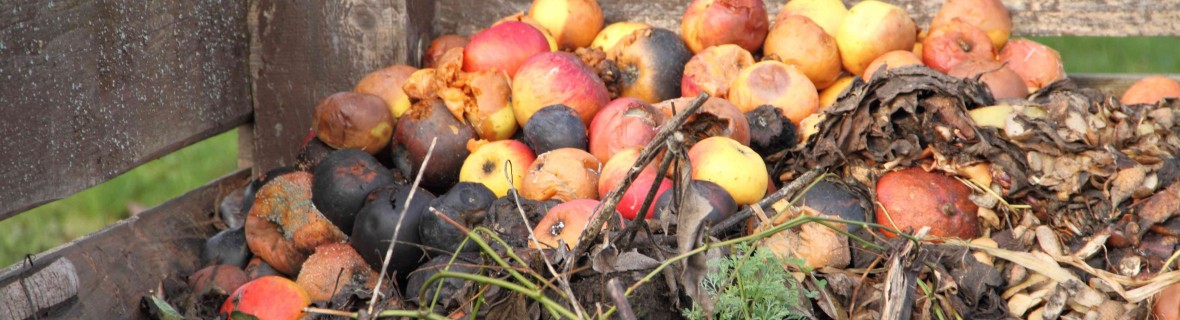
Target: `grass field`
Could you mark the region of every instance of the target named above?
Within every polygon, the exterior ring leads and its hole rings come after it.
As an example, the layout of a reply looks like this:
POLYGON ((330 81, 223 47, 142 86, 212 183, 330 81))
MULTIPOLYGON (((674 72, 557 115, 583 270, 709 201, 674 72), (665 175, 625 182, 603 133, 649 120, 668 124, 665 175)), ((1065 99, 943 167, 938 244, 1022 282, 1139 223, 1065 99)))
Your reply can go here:
MULTIPOLYGON (((40 252, 94 231, 126 217, 129 203, 150 207, 172 198, 236 169, 237 145, 237 131, 230 131, 144 165, 105 183, 62 200, 39 207, 14 218, 0 222, 0 267, 9 265, 27 254, 40 252)), ((1180 56, 1173 51, 1180 46, 1180 37, 1144 37, 1122 38, 1078 37, 1037 37, 1036 40, 1055 48, 1062 53, 1067 71, 1071 73, 1180 73, 1180 56)))

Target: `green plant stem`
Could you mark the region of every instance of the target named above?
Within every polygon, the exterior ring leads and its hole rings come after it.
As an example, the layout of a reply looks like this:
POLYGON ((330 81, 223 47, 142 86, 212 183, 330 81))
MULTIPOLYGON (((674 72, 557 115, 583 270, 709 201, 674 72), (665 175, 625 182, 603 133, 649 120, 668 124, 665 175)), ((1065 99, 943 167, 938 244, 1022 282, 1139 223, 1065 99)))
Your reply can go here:
POLYGON ((440 271, 429 278, 425 283, 428 284, 447 278, 456 278, 496 286, 522 294, 540 303, 552 311, 565 317, 572 319, 578 319, 577 315, 571 311, 545 296, 542 291, 535 289, 529 289, 523 286, 502 280, 484 276, 464 273, 459 273, 447 271, 440 271))

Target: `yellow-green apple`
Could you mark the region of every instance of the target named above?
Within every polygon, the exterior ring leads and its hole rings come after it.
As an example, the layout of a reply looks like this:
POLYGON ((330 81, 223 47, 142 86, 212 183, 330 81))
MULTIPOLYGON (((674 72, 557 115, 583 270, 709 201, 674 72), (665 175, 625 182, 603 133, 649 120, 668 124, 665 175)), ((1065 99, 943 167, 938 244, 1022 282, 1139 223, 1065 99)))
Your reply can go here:
POLYGON ((804 73, 794 66, 771 60, 766 60, 754 64, 742 70, 731 86, 728 97, 743 113, 768 104, 778 108, 780 112, 796 124, 801 120, 818 110, 818 93, 816 88, 804 73))
MULTIPOLYGON (((886 173, 877 182, 875 189, 879 204, 876 215, 877 223, 902 232, 916 232, 924 227, 930 226, 928 236, 969 239, 979 236, 978 206, 969 198, 972 190, 959 180, 937 172, 929 172, 919 167, 915 167, 886 173)), ((882 229, 881 232, 888 237, 897 237, 895 233, 882 229)))
POLYGON ((524 125, 535 111, 547 106, 561 104, 574 109, 583 120, 583 124, 588 126, 599 109, 609 101, 609 93, 597 74, 588 67, 575 55, 565 52, 549 52, 535 55, 527 61, 519 68, 511 86, 513 111, 518 124, 524 125))
POLYGON ((1000 0, 948 0, 942 6, 931 22, 930 28, 934 29, 952 20, 959 19, 975 26, 987 34, 994 48, 1000 48, 1004 47, 1011 33, 1012 27, 1011 16, 1000 0))
POLYGON ((614 100, 607 104, 595 117, 590 126, 589 135, 589 151, 601 162, 606 162, 615 154, 621 150, 636 146, 644 146, 654 138, 658 128, 664 121, 664 114, 648 103, 639 99, 623 97, 614 100))
POLYGON ((371 94, 379 97, 384 100, 394 118, 397 118, 408 109, 411 103, 409 98, 403 90, 402 87, 406 81, 417 69, 413 67, 405 65, 394 65, 371 73, 360 80, 354 89, 354 92, 371 94))
POLYGON ((922 40, 922 60, 926 65, 935 70, 946 73, 958 64, 968 60, 994 60, 996 53, 991 41, 983 31, 971 24, 958 20, 952 20, 931 30, 927 36, 922 40))
POLYGON ((838 78, 842 71, 842 65, 838 48, 835 39, 809 18, 801 15, 788 15, 780 19, 771 29, 764 43, 763 52, 766 57, 788 64, 793 65, 805 74, 818 90, 828 87, 838 78))
POLYGON ((534 0, 528 11, 529 16, 537 21, 551 32, 560 48, 564 50, 569 50, 590 45, 594 38, 603 27, 604 21, 602 10, 596 0, 534 0))
POLYGON ((536 157, 531 149, 521 142, 516 140, 501 140, 483 143, 479 142, 469 143, 470 154, 465 160, 460 170, 459 181, 481 183, 499 197, 505 196, 510 189, 520 189, 528 169, 536 157), (512 184, 509 184, 509 172, 511 176, 512 184))
POLYGON ((874 0, 865 0, 853 6, 845 17, 837 33, 836 38, 844 68, 852 74, 859 75, 864 74, 869 63, 884 53, 896 50, 912 50, 916 41, 917 27, 912 18, 902 9, 894 5, 874 0))
POLYGON ((692 179, 697 180, 705 180, 718 184, 730 194, 738 205, 747 205, 757 202, 766 194, 769 178, 765 164, 761 156, 748 147, 732 139, 724 137, 710 137, 698 142, 689 150, 688 154, 692 168, 692 179))
POLYGON ((529 58, 536 54, 550 51, 548 42, 541 32, 527 23, 510 21, 497 24, 481 31, 472 36, 470 41, 464 48, 463 70, 467 72, 490 71, 498 70, 507 74, 510 78, 514 76, 518 68, 529 58))
POLYGON ((721 98, 726 98, 731 84, 741 70, 755 62, 751 53, 743 48, 733 44, 724 44, 706 48, 695 55, 685 64, 683 77, 681 81, 681 96, 686 97, 695 97, 702 92, 707 93, 712 97, 721 98))
POLYGON ((590 47, 609 52, 621 39, 629 35, 635 31, 644 29, 651 28, 651 25, 642 22, 622 21, 609 24, 598 33, 590 45, 590 47))
POLYGON ((762 44, 768 32, 768 16, 762 0, 694 0, 687 8, 682 18, 680 33, 688 47, 695 54, 709 47, 724 44, 735 44, 751 52, 757 50, 762 44))
POLYGON ((1180 97, 1180 82, 1174 79, 1162 76, 1148 76, 1134 83, 1121 97, 1121 103, 1125 105, 1136 104, 1154 104, 1165 98, 1176 98, 1180 97))
POLYGON ((572 148, 562 148, 547 152, 538 156, 529 167, 521 186, 521 195, 526 198, 541 201, 551 199, 566 201, 577 199, 598 199, 597 186, 600 169, 602 164, 594 156, 583 150, 572 148))
POLYGON ((1060 55, 1056 50, 1044 45, 1028 39, 1012 39, 1003 47, 998 56, 998 60, 1003 63, 1022 78, 1029 92, 1035 91, 1054 82, 1065 78, 1066 76, 1060 55))
POLYGON ((775 19, 776 24, 783 20, 786 16, 795 15, 806 16, 823 28, 826 33, 834 38, 849 10, 841 0, 791 0, 784 4, 775 19))

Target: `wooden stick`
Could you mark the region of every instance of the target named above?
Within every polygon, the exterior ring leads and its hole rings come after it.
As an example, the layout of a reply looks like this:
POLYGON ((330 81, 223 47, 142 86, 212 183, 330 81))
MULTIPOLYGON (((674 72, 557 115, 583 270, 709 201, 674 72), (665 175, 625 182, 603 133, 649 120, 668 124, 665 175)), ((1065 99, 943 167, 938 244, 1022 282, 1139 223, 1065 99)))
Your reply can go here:
POLYGON ((781 189, 737 213, 733 216, 714 225, 710 235, 716 236, 720 236, 730 231, 741 222, 752 216, 754 212, 753 206, 760 208, 764 208, 773 204, 785 198, 789 195, 798 192, 813 182, 820 173, 821 169, 813 169, 793 180, 781 189))

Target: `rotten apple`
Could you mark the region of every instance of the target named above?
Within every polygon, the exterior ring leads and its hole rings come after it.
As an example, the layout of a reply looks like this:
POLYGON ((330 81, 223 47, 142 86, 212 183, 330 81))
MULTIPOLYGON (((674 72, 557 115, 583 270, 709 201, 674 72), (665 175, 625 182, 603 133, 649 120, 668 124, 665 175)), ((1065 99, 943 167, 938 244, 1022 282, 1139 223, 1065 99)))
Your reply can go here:
POLYGON ((535 154, 542 154, 554 150, 564 148, 574 148, 584 150, 588 150, 589 141, 587 128, 582 122, 580 116, 571 108, 560 104, 545 107, 537 111, 523 127, 524 140, 535 154))
POLYGON ((371 94, 379 97, 385 102, 394 118, 398 118, 411 104, 409 98, 402 88, 406 81, 413 72, 417 71, 415 67, 404 65, 394 65, 373 72, 361 79, 353 90, 354 92, 371 94))
POLYGON ((744 113, 752 110, 762 105, 772 105, 793 122, 797 123, 818 110, 818 93, 816 88, 804 73, 794 66, 771 60, 756 63, 742 70, 732 85, 729 91, 729 99, 744 113))
POLYGON ((237 288, 222 305, 219 311, 219 316, 229 318, 234 312, 238 312, 250 315, 258 319, 291 320, 303 319, 307 314, 303 310, 313 302, 307 292, 294 282, 279 276, 265 276, 246 283, 237 288))
POLYGON ((817 24, 807 17, 799 15, 789 15, 779 19, 770 31, 763 46, 763 52, 766 57, 794 66, 804 73, 817 89, 822 89, 832 85, 842 72, 842 64, 839 51, 835 39, 817 24))
POLYGON ((1150 76, 1139 80, 1129 87, 1120 98, 1120 102, 1125 105, 1138 104, 1155 104, 1166 98, 1176 98, 1180 97, 1180 82, 1174 79, 1162 76, 1150 76))
POLYGON ((393 131, 394 121, 393 115, 385 101, 381 98, 372 94, 349 92, 339 92, 324 99, 314 108, 313 128, 321 141, 335 149, 357 148, 372 154, 377 152, 388 144, 393 131))
POLYGON ((578 113, 584 125, 588 125, 600 108, 609 101, 609 93, 597 74, 588 67, 575 55, 565 52, 551 52, 534 55, 519 68, 511 86, 513 110, 517 123, 523 126, 537 110, 551 105, 560 104, 570 107, 578 113))
POLYGON ((995 99, 1021 99, 1027 96, 1028 92, 1025 84, 1018 74, 1002 64, 994 60, 989 59, 987 60, 971 60, 965 61, 957 65, 948 72, 948 75, 960 78, 970 78, 975 79, 976 77, 988 87, 995 99))
POLYGON ((762 44, 767 34, 769 21, 767 12, 762 1, 758 0, 694 0, 687 8, 682 18, 680 33, 688 47, 694 54, 709 47, 724 44, 735 44, 751 52, 757 50, 762 44))
POLYGON ((686 62, 693 56, 688 50, 679 36, 671 31, 660 28, 647 28, 633 32, 619 40, 607 54, 608 58, 616 63, 620 73, 615 79, 622 89, 621 96, 638 98, 649 103, 653 103, 680 96, 681 84, 686 62))
POLYGON ((343 243, 334 243, 318 246, 313 254, 305 261, 295 282, 307 292, 309 298, 313 301, 327 301, 337 294, 350 294, 345 288, 350 288, 354 290, 365 289, 375 286, 378 275, 350 245, 343 243))
POLYGON ((538 156, 529 168, 521 187, 521 196, 529 199, 538 200, 558 199, 564 202, 576 199, 598 199, 597 186, 601 162, 589 153, 583 150, 571 148, 563 148, 550 151, 538 156))
POLYGON ((755 63, 754 59, 750 52, 739 46, 730 43, 706 48, 695 55, 685 64, 683 76, 681 83, 681 96, 686 97, 694 97, 703 92, 708 94, 712 97, 723 98, 727 97, 730 86, 741 70, 755 63))
POLYGON ((997 59, 1019 75, 1023 80, 1029 92, 1035 91, 1052 83, 1065 78, 1066 76, 1060 55, 1056 50, 1044 45, 1028 39, 1011 39, 1003 48, 998 55, 997 59))
POLYGON ((422 68, 433 68, 437 67, 437 63, 448 50, 455 48, 463 48, 469 43, 469 39, 460 35, 450 34, 446 34, 438 37, 431 41, 431 42, 422 58, 422 68))
POLYGON ((258 189, 254 203, 245 223, 246 238, 250 251, 282 273, 291 275, 298 274, 301 265, 317 246, 328 243, 343 242, 348 238, 338 227, 330 222, 315 206, 312 201, 312 174, 305 172, 295 172, 278 176, 258 189))
POLYGON ((428 166, 423 175, 421 185, 432 192, 446 192, 458 179, 459 168, 469 154, 466 141, 477 138, 475 131, 471 126, 456 119, 446 108, 440 99, 418 101, 399 121, 394 135, 398 143, 395 150, 395 158, 405 157, 405 161, 399 167, 404 177, 415 177, 424 164, 426 154, 434 137, 438 139, 428 166))
POLYGON ((369 193, 381 186, 393 183, 392 173, 378 162, 374 157, 357 149, 343 149, 332 152, 313 169, 312 201, 320 212, 334 224, 347 234, 351 233, 356 214, 364 204, 369 193))
MULTIPOLYGON (((968 186, 956 179, 940 173, 927 171, 919 167, 885 173, 876 183, 877 200, 880 204, 876 212, 876 223, 904 232, 915 232, 924 227, 930 226, 929 236, 952 238, 969 239, 977 237, 980 232, 977 214, 978 207, 969 197, 972 191, 968 186)), ((880 230, 885 235, 892 238, 898 236, 889 230, 880 230)))
POLYGON ((638 99, 625 97, 616 99, 607 104, 595 117, 589 128, 589 151, 601 162, 607 162, 616 153, 623 149, 635 146, 643 146, 649 143, 654 137, 658 128, 664 121, 664 115, 647 102, 638 99))
POLYGON ((975 26, 986 33, 994 48, 1000 48, 1004 47, 1012 31, 1012 25, 1011 16, 1000 0, 948 0, 942 6, 931 21, 930 29, 935 29, 944 24, 957 19, 975 26))
POLYGON ((946 73, 957 65, 968 60, 994 60, 996 55, 995 48, 986 33, 973 25, 956 19, 940 25, 936 28, 932 28, 928 35, 922 41, 922 59, 924 64, 935 70, 946 73))
POLYGON ((598 33, 590 45, 590 47, 605 51, 609 51, 622 39, 635 31, 651 28, 651 25, 639 22, 622 21, 609 24, 598 33))

